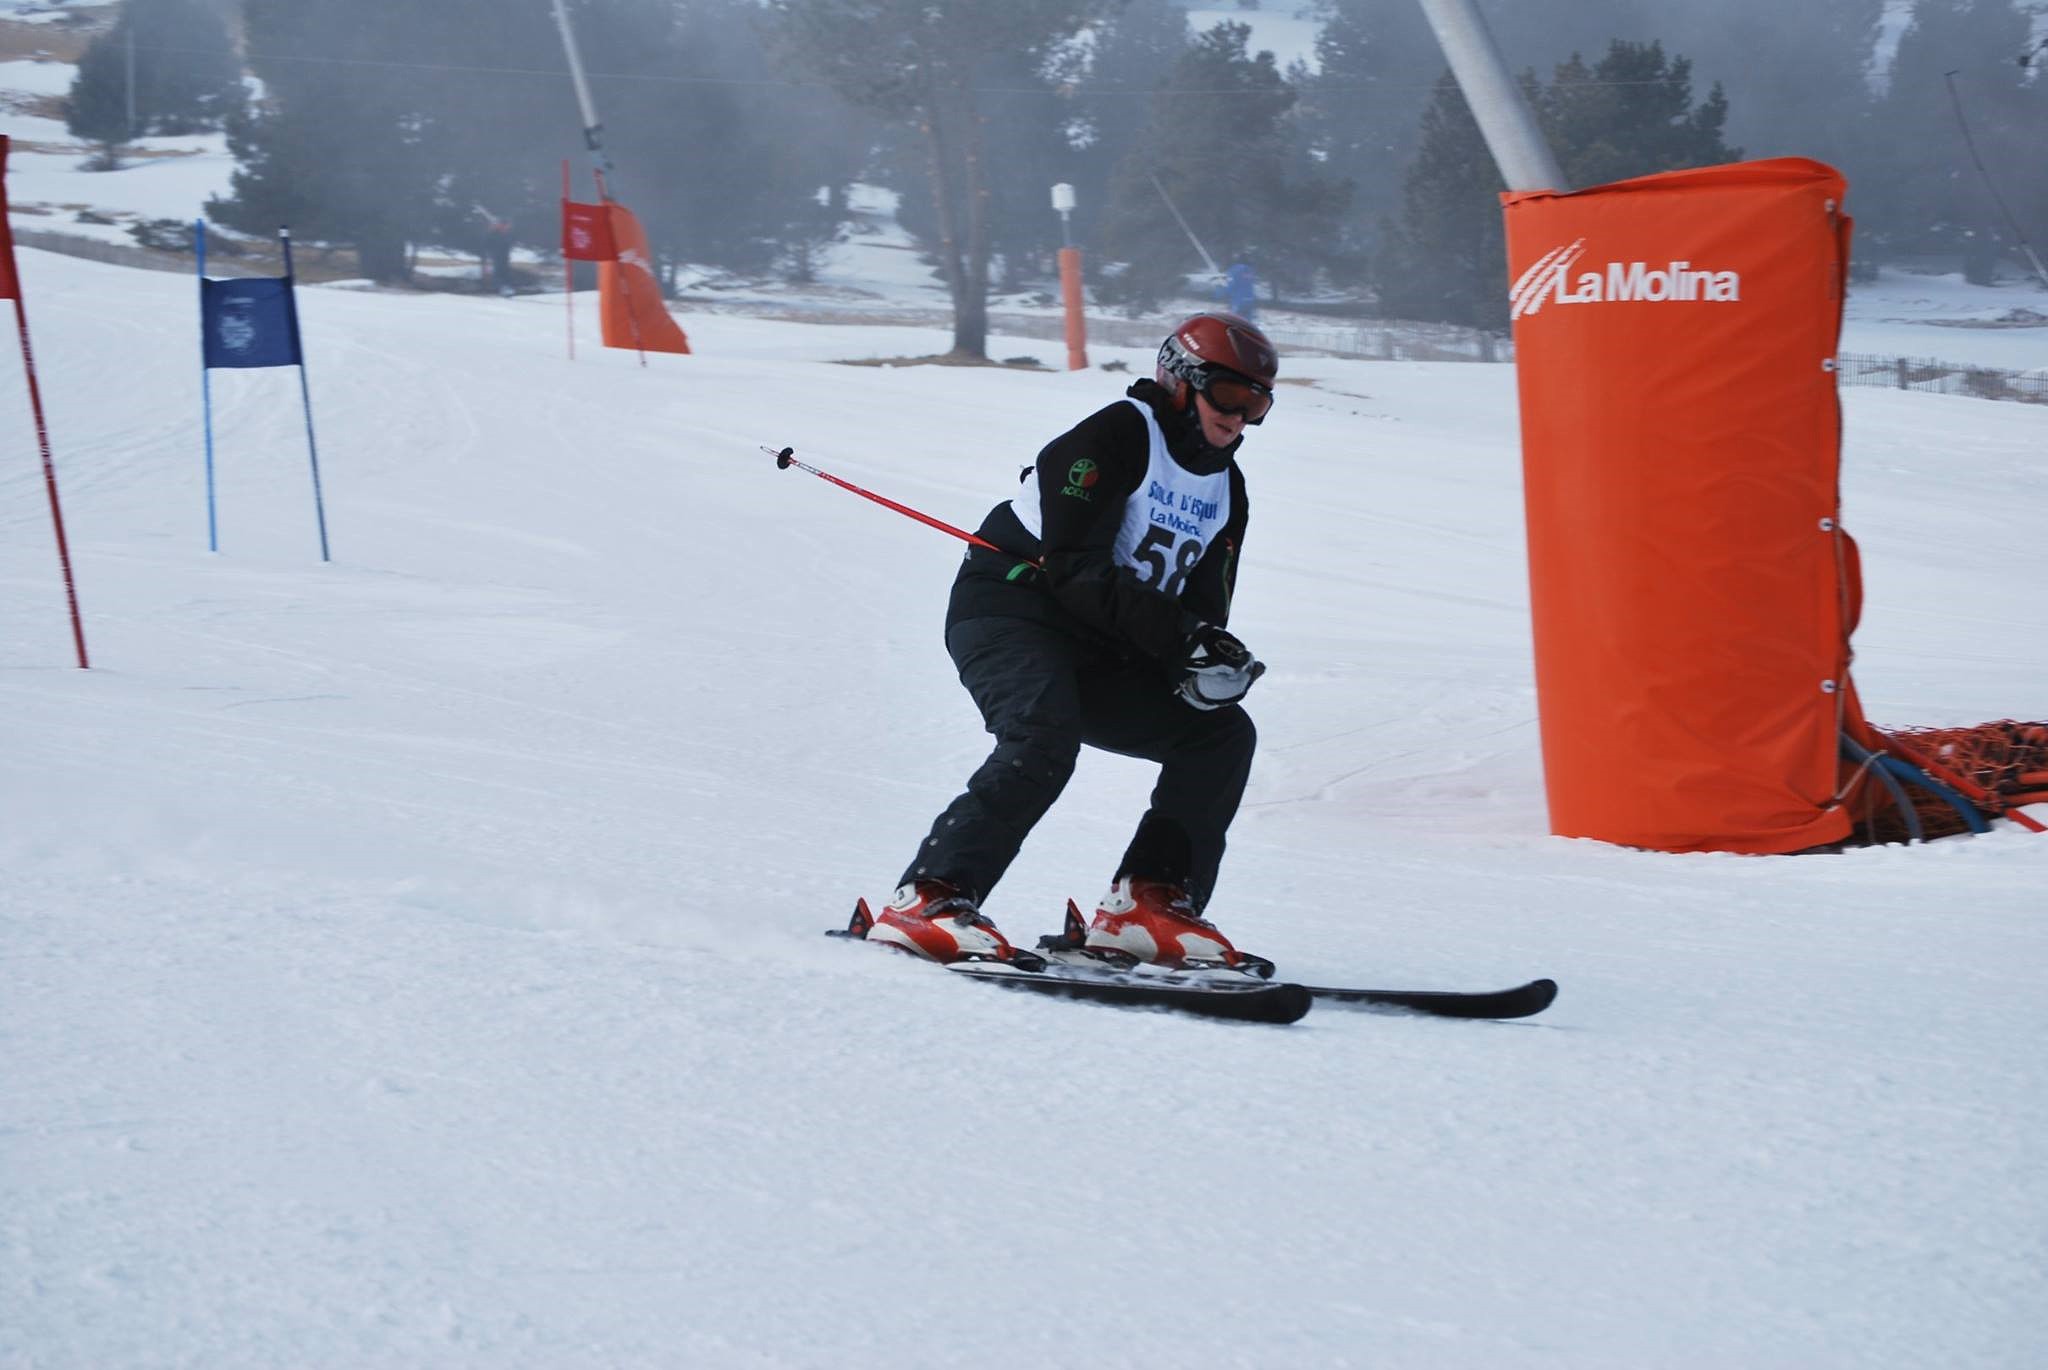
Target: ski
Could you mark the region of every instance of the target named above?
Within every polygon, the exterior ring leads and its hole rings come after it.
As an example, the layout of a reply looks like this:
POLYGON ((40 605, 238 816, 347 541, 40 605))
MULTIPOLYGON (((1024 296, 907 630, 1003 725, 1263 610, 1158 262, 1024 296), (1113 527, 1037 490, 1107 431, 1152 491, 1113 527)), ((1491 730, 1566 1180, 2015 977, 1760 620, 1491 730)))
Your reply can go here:
POLYGON ((1051 963, 1033 971, 1008 962, 963 961, 946 964, 945 970, 1006 988, 1129 1008, 1165 1009, 1212 1018, 1274 1024, 1294 1023, 1308 1013, 1314 1001, 1304 986, 1241 979, 1234 982, 1173 982, 1110 970, 1051 963))
MULTIPOLYGON (((1020 951, 1015 962, 970 960, 947 963, 942 969, 985 983, 1011 989, 1124 1008, 1164 1010, 1217 1019, 1274 1024, 1294 1023, 1308 1012, 1314 1001, 1303 987, 1291 984, 1273 984, 1237 976, 1209 982, 1188 976, 1169 981, 1097 965, 1056 964, 1027 951, 1020 951)), ((865 899, 859 901, 846 930, 831 929, 828 935, 864 941, 874 921, 865 899)))
MULTIPOLYGON (((1517 1019, 1541 1013, 1555 1000, 1559 986, 1547 977, 1498 991, 1460 991, 1311 986, 1263 978, 1272 974, 1272 962, 1249 956, 1243 968, 1213 967, 1174 970, 1082 948, 1086 925, 1070 900, 1065 933, 1041 937, 1038 952, 1019 950, 1015 961, 958 961, 943 966, 948 971, 1002 987, 1121 1007, 1163 1009, 1215 1018, 1283 1024, 1297 1021, 1318 1003, 1340 1008, 1403 1012, 1462 1019, 1517 1019)), ((846 928, 829 930, 828 935, 864 941, 873 924, 872 912, 862 898, 846 928)))
MULTIPOLYGON (((1548 1008, 1558 995, 1555 981, 1545 978, 1509 988, 1490 991, 1421 990, 1298 985, 1315 1003, 1339 1008, 1399 1011, 1441 1017, 1475 1019, 1512 1019, 1533 1016, 1548 1008)), ((1106 961, 1093 954, 1052 946, 1050 937, 1042 941, 1040 952, 1054 966, 1079 971, 1092 967, 1163 988, 1227 987, 1232 981, 1253 988, 1273 983, 1254 978, 1256 972, 1219 968, 1194 971, 1168 969, 1106 961)))
POLYGON ((1541 978, 1503 990, 1472 992, 1303 986, 1315 1003, 1343 1007, 1393 1010, 1453 1018, 1506 1020, 1534 1016, 1549 1007, 1559 993, 1555 980, 1541 978))
MULTIPOLYGON (((1541 978, 1507 989, 1474 992, 1460 991, 1358 988, 1330 986, 1301 986, 1314 1002, 1342 1008, 1401 1011, 1443 1017, 1473 1019, 1516 1019, 1541 1013, 1555 1000, 1559 986, 1551 979, 1541 978)), ((1241 966, 1178 970, 1147 966, 1121 954, 1085 949, 1086 923, 1077 905, 1069 899, 1062 934, 1041 936, 1037 951, 1054 965, 1111 967, 1159 984, 1213 984, 1233 977, 1255 985, 1274 973, 1273 962, 1248 954, 1241 966)))

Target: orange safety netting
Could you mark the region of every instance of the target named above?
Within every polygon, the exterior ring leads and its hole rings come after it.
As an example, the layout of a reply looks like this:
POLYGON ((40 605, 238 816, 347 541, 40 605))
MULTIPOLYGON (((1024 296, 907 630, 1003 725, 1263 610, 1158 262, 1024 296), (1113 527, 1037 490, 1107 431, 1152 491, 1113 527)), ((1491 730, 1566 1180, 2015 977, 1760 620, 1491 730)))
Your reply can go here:
POLYGON ((2001 720, 1960 728, 1921 728, 1884 731, 1887 738, 1923 759, 1919 764, 1931 765, 1968 779, 2006 806, 2048 802, 2048 723, 2001 720))
POLYGON ((1877 843, 1955 836, 1974 829, 1959 800, 1981 821, 2004 814, 2036 832, 2042 826, 2020 810, 2024 805, 2048 803, 2048 723, 2000 720, 1965 727, 1870 730, 1883 754, 1901 759, 1931 783, 1906 782, 1895 791, 1861 778, 1851 793, 1859 838, 1877 843))

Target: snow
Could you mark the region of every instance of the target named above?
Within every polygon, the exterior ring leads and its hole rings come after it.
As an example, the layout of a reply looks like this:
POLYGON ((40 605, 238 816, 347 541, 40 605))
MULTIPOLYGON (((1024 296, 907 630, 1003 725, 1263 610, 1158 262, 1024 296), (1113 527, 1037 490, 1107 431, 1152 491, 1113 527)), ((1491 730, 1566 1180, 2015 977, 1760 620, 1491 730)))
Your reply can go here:
POLYGON ((20 226, 133 245, 129 227, 139 220, 166 219, 189 222, 201 216, 208 196, 227 193, 234 164, 223 132, 141 138, 124 148, 122 167, 112 171, 86 170, 95 149, 71 137, 61 122, 12 114, 0 121, 0 130, 20 140, 10 151, 7 170, 8 194, 20 226), (78 220, 82 208, 114 222, 94 223, 78 220))
POLYGON ((102 18, 110 14, 112 7, 103 0, 90 0, 86 3, 67 4, 65 0, 5 0, 0 6, 0 21, 18 24, 55 24, 102 18))
MULTIPOLYGON (((1489 988, 1548 973, 1562 997, 1524 1024, 1452 1023, 1320 1010, 1290 1029, 1240 1027, 1009 996, 818 934, 885 887, 987 743, 938 641, 953 542, 766 457, 767 444, 959 525, 975 522, 1049 436, 1119 393, 1127 374, 1065 373, 1059 342, 1001 335, 990 349, 1049 369, 840 365, 943 352, 943 330, 684 313, 694 357, 599 350, 590 295, 566 360, 562 302, 314 287, 300 293, 335 563, 319 563, 297 381, 288 371, 213 372, 222 552, 208 554, 191 281, 24 249, 18 253, 94 669, 76 670, 19 363, 0 362, 0 687, 0 1309, 0 1366, 679 1366, 2033 1366, 2048 1287, 2047 839, 2020 832, 1807 859, 1656 855, 1546 835, 1531 679, 1512 368, 1287 357, 1281 403, 1245 451, 1255 514, 1233 623, 1273 667, 1251 698, 1262 747, 1214 908, 1230 933, 1308 982, 1489 988)), ((1847 388, 1844 499, 1868 587, 1855 673, 1873 720, 1895 726, 2043 716, 2048 407, 1847 388)), ((1053 930, 1062 900, 1099 894, 1151 784, 1148 767, 1093 752, 990 905, 1015 936, 1053 930)), ((1945 327, 2041 304, 2041 292, 1887 274, 1852 300, 1852 328, 2002 345, 2040 367, 2048 332, 1945 327)), ((812 300, 925 301, 928 284, 887 229, 836 258, 812 300)), ((1147 369, 1150 350, 1092 347, 1090 360, 1147 369)))
MULTIPOLYGON (((1510 370, 1306 359, 1247 455, 1258 513, 1235 621, 1274 667, 1253 697, 1263 748, 1218 899, 1228 930, 1308 980, 1487 987, 1547 972, 1565 991, 1542 1019, 1495 1026, 1319 1012, 1294 1029, 1250 1029, 1013 998, 817 935, 885 883, 985 744, 937 643, 951 542, 799 473, 776 473, 764 443, 963 524, 974 521, 1041 441, 1121 385, 1100 374, 833 364, 943 350, 941 333, 688 316, 696 357, 599 352, 563 358, 561 300, 302 292, 336 563, 318 564, 295 383, 286 372, 215 373, 223 553, 206 553, 189 281, 24 250, 22 262, 95 669, 74 670, 35 461, 0 470, 1 914, 10 966, 0 1130, 0 1363, 47 1365, 1252 1365, 2029 1364, 2045 1285, 2043 840, 2020 833, 1798 861, 1649 855, 1545 836, 1527 647, 1510 370)), ((1874 718, 1900 724, 2040 715, 2044 410, 2032 406, 1851 389, 1846 498, 1871 583, 1857 671, 1874 718)), ((1144 766, 1093 753, 992 905, 1023 936, 1105 880, 1150 782, 1144 766)), ((994 350, 1057 362, 1057 344, 1004 337, 994 350)), ((18 384, 0 421, 27 432, 18 384)))
MULTIPOLYGON (((63 96, 68 94, 78 70, 74 64, 48 60, 23 60, 0 61, 0 90, 15 95, 46 96, 63 96)), ((0 15, 11 20, 12 15, 0 15)))
POLYGON ((1918 274, 1885 267, 1876 285, 1851 288, 1845 311, 1842 351, 1939 358, 1947 361, 2015 371, 2038 371, 2048 367, 2048 290, 2025 283, 1978 286, 1965 281, 1960 273, 1918 274))

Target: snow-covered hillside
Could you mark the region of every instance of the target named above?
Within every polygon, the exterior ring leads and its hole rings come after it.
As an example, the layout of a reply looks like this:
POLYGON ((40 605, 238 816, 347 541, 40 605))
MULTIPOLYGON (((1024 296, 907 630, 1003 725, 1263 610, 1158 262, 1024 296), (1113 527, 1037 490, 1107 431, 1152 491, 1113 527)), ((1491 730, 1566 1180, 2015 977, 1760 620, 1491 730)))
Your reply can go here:
MULTIPOLYGON (((206 553, 191 282, 26 250, 21 256, 95 669, 75 670, 19 378, 0 387, 0 717, 0 941, 9 965, 0 1013, 0 1364, 27 1366, 2028 1365, 2038 1358, 2048 1261, 2043 1032, 2048 1029, 2048 841, 2019 833, 1802 860, 1657 856, 1545 836, 1528 656, 1510 369, 1289 359, 1281 405, 1246 451, 1255 509, 1235 624, 1274 667, 1252 698, 1263 746, 1215 909, 1231 933, 1305 979, 1484 986, 1545 972, 1565 986, 1548 1015, 1517 1026, 1318 1013, 1293 1029, 1244 1028, 1014 998, 818 934, 887 883, 985 744, 937 640, 954 543, 767 459, 771 444, 956 522, 974 521, 1046 437, 1118 393, 1120 375, 836 364, 939 351, 940 333, 690 317, 694 358, 597 352, 564 360, 561 302, 307 290, 302 298, 336 562, 319 564, 295 386, 288 372, 217 373, 223 554, 206 553)), ((1881 723, 2041 715, 2048 413, 2036 406, 1849 390, 1846 506, 1869 566, 1857 675, 1881 723)), ((1094 754, 991 905, 1020 937, 1051 929, 1062 898, 1097 894, 1151 783, 1144 766, 1094 754)), ((1001 338, 995 351, 1059 362, 1056 344, 1001 338)))
MULTIPOLYGON (((2048 1292, 2048 839, 2020 833, 1801 859, 1656 856, 1546 835, 1530 667, 1512 368, 1284 358, 1280 405, 1245 450, 1254 508, 1234 624, 1273 667, 1251 698, 1262 747, 1213 912, 1232 935, 1306 981, 1485 988, 1548 973, 1563 996, 1525 1024, 1450 1023, 1321 1010, 1291 1029, 1240 1027, 1012 997, 818 934, 885 887, 986 745, 938 639, 957 543, 768 459, 763 444, 970 526, 1045 441, 1150 368, 1149 349, 1090 348, 1129 371, 1066 373, 1059 343, 999 335, 990 349, 1049 369, 863 365, 943 351, 942 331, 747 318, 746 309, 936 303, 930 275, 889 225, 842 245, 810 291, 728 291, 729 312, 684 314, 695 357, 602 352, 585 295, 575 361, 564 358, 563 301, 307 288, 300 293, 335 562, 320 564, 296 380, 287 372, 214 372, 222 553, 207 553, 193 282, 26 249, 19 255, 94 669, 76 670, 20 363, 0 368, 0 1367, 1151 1367, 2032 1367, 2048 1292)), ((1850 388, 1843 488, 1869 591, 1855 674, 1879 724, 1964 723, 2047 711, 2048 407, 1850 388)), ((133 216, 190 218, 230 170, 219 138, 158 140, 126 171, 88 174, 61 124, 12 109, 14 223, 125 241, 133 216)), ((1152 783, 1147 767, 1093 752, 989 908, 1026 941, 1099 892, 1152 783)), ((2044 296, 1891 273, 1853 296, 1844 349, 2048 367, 2048 329, 1982 327, 2044 296)), ((0 63, 0 89, 61 92, 69 67, 0 63)))

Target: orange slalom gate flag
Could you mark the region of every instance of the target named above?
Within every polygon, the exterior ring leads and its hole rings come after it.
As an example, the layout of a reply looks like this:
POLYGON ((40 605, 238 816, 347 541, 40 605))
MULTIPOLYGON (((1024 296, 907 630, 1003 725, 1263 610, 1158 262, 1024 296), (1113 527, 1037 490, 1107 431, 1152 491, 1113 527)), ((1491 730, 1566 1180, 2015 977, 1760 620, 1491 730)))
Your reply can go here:
POLYGON ((604 346, 686 354, 691 350, 684 332, 668 313, 652 268, 652 258, 643 229, 629 210, 615 202, 607 202, 611 231, 617 251, 616 259, 598 264, 602 339, 604 346))
POLYGON ((1533 630, 1546 789, 1553 832, 1669 851, 1793 852, 1847 838, 1852 822, 1835 798, 1841 732, 1860 727, 1848 667, 1856 566, 1839 514, 1839 416, 1834 369, 1848 253, 1843 177, 1818 161, 1785 158, 1673 172, 1567 193, 1504 194, 1521 415, 1533 630))

